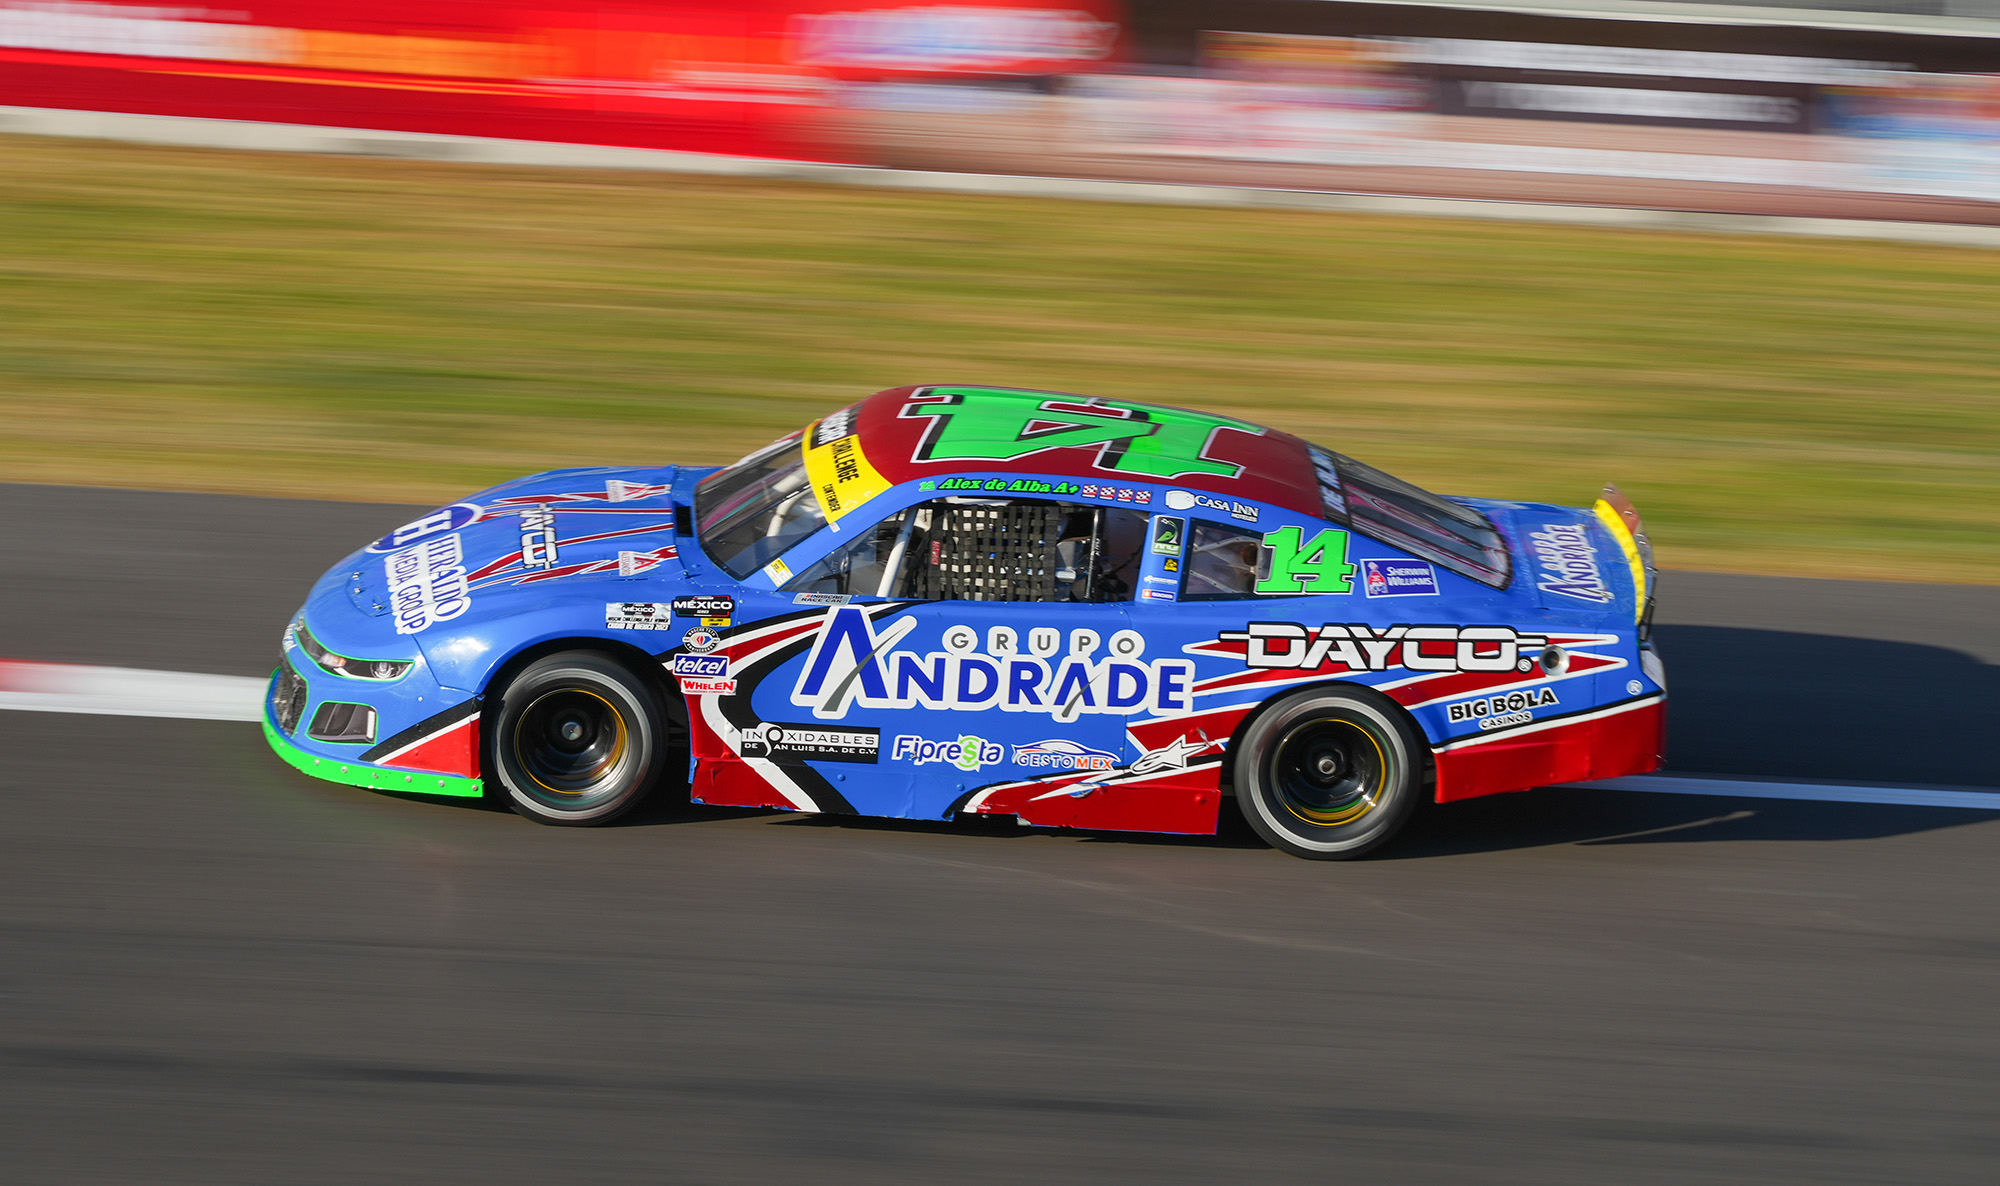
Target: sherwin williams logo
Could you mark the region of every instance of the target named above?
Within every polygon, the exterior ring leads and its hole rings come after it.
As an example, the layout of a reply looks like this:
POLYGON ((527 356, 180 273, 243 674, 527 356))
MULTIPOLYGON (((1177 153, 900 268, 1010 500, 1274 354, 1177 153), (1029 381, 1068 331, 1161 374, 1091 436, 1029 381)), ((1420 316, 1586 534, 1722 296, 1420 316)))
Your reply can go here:
POLYGON ((909 761, 918 766, 939 762, 947 763, 963 771, 972 772, 1003 761, 1006 749, 1001 744, 970 735, 963 735, 953 741, 935 741, 915 736, 904 735, 896 737, 891 759, 909 761))
POLYGON ((1031 768, 1064 771, 1075 770, 1098 771, 1114 769, 1116 762, 1116 755, 1088 747, 1067 739, 1050 739, 1014 748, 1014 764, 1031 768))
POLYGON ((1363 561, 1365 595, 1370 598, 1428 594, 1433 595, 1439 593, 1435 572, 1429 563, 1413 561, 1368 559, 1363 561))
POLYGON ((1542 531, 1530 533, 1529 540, 1543 574, 1537 585, 1542 590, 1599 603, 1609 602, 1613 595, 1603 579, 1585 525, 1578 523, 1565 525, 1546 525, 1542 531))

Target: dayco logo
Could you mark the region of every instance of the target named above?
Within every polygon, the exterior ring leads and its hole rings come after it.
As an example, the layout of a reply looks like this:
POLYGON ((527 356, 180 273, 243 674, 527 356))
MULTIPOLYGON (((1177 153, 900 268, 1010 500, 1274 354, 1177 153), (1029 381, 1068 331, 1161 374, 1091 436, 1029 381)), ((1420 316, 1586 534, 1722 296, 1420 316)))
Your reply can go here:
POLYGON ((935 741, 903 734, 895 739, 892 760, 910 760, 915 765, 943 762, 969 772, 1002 762, 1005 756, 1005 746, 975 736, 963 735, 953 741, 935 741))
POLYGON ((1537 582, 1539 589, 1600 603, 1610 601, 1613 595, 1603 580, 1586 527, 1582 524, 1548 525, 1541 531, 1530 533, 1529 540, 1545 576, 1537 582))
POLYGON ((1211 495, 1182 490, 1170 490, 1165 494, 1164 503, 1171 510, 1184 511, 1198 508, 1227 513, 1237 520, 1255 523, 1259 514, 1257 506, 1246 503, 1211 495))
POLYGON ((984 635, 969 625, 949 625, 941 631, 942 650, 919 653, 894 647, 918 626, 916 618, 898 617, 877 634, 868 615, 859 606, 830 609, 790 697, 793 704, 809 707, 820 718, 843 718, 852 704, 868 708, 913 708, 1044 713, 1064 722, 1086 713, 1182 712, 1188 710, 1195 665, 1186 659, 1141 660, 1146 641, 1136 630, 1119 630, 1107 641, 1089 628, 1065 632, 1052 627, 991 627, 984 635), (1109 651, 1106 658, 1094 658, 1101 644, 1109 651))
POLYGON ((1533 661, 1521 657, 1521 650, 1544 647, 1546 636, 1520 633, 1506 626, 1397 625, 1377 628, 1359 624, 1325 624, 1315 630, 1298 623, 1251 623, 1244 632, 1220 632, 1220 640, 1244 642, 1247 667, 1316 670, 1326 667, 1351 671, 1384 671, 1394 667, 1427 672, 1492 672, 1532 670, 1533 661))
POLYGON ((1532 721, 1534 708, 1558 705, 1559 701, 1553 689, 1544 687, 1482 698, 1450 705, 1447 711, 1448 718, 1453 724, 1476 720, 1483 731, 1532 721))
POLYGON ((545 569, 553 567, 558 561, 555 514, 545 506, 523 508, 521 515, 520 558, 525 567, 545 569))

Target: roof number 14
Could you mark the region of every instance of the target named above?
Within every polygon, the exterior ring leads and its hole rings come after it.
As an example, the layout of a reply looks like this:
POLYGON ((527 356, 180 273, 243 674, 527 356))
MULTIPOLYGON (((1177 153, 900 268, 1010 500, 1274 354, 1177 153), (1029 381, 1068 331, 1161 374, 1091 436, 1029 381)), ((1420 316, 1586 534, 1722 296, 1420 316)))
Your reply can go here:
POLYGON ((1307 594, 1342 594, 1351 592, 1355 566, 1347 561, 1348 532, 1332 528, 1321 529, 1308 540, 1302 540, 1303 528, 1292 526, 1271 532, 1263 536, 1255 590, 1258 594, 1292 595, 1307 594))

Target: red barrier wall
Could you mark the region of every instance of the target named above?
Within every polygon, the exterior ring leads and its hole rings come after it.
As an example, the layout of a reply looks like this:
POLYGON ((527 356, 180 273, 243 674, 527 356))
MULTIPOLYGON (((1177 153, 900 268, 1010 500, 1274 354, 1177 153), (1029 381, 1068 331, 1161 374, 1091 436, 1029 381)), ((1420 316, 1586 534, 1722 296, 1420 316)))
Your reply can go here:
POLYGON ((114 3, 0 0, 0 104, 254 120, 573 142, 814 160, 840 158, 821 116, 843 81, 948 74, 1045 74, 1080 69, 1111 55, 1116 36, 1114 0, 1071 0, 1045 8, 1023 0, 747 0, 682 3, 606 0, 511 4, 474 0, 251 0, 226 11, 114 3))

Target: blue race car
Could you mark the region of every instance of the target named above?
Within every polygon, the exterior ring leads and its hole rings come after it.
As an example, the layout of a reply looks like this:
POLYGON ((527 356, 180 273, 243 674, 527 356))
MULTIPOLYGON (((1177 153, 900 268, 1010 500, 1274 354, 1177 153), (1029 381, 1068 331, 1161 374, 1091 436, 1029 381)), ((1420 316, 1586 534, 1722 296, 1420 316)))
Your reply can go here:
POLYGON ((518 813, 552 825, 609 823, 663 785, 700 803, 923 819, 996 814, 1030 825, 1198 834, 1214 832, 1224 798, 1274 847, 1319 860, 1356 856, 1386 842, 1418 804, 1654 770, 1662 753, 1665 678, 1649 639, 1654 573, 1639 517, 1613 489, 1593 509, 1443 497, 1288 434, 1208 413, 1046 392, 934 385, 881 391, 729 466, 565 470, 519 479, 434 511, 351 554, 322 577, 287 630, 264 725, 271 747, 301 771, 345 783, 423 795, 503 794, 518 813))

